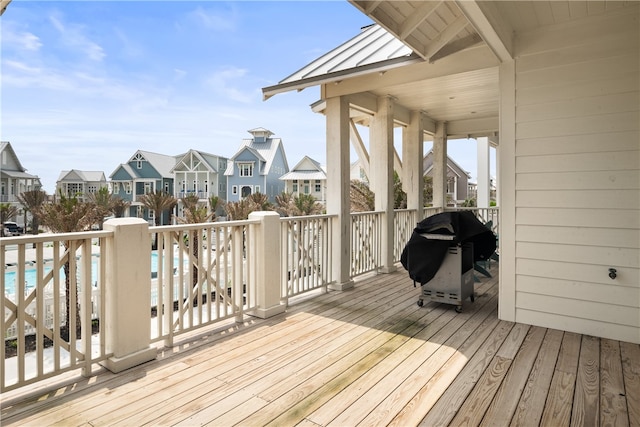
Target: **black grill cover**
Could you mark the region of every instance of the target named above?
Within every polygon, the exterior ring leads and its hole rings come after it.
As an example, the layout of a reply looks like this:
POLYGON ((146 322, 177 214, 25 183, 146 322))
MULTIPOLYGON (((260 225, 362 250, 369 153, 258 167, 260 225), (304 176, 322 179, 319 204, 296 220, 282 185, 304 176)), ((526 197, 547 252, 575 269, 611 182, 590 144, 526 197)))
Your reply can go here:
POLYGON ((401 263, 415 282, 425 284, 435 276, 445 257, 449 246, 466 243, 473 243, 474 262, 489 259, 496 249, 496 235, 476 218, 471 211, 442 212, 431 216, 418 223, 412 234, 401 255, 401 263), (429 234, 453 236, 454 240, 446 240, 428 239, 421 234, 429 234))

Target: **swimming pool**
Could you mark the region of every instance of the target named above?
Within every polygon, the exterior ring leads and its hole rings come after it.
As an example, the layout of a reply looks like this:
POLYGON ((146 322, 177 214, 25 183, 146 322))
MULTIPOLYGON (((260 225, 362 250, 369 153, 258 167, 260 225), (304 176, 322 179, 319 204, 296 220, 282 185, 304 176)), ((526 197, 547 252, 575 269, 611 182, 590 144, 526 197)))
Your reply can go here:
MULTIPOLYGON (((5 295, 15 295, 17 271, 5 271, 4 275, 5 291, 5 295)), ((26 293, 30 292, 36 286, 37 278, 36 268, 29 268, 25 270, 26 293)), ((91 271, 92 275, 91 283, 97 284, 98 280, 98 266, 97 264, 99 256, 93 254, 91 271)), ((157 274, 158 254, 154 251, 151 255, 151 273, 153 277, 157 274)), ((60 275, 61 283, 64 284, 64 277, 65 279, 63 268, 60 268, 60 275)), ((52 266, 45 265, 44 270, 44 274, 46 274, 52 270, 52 266)), ((178 264, 178 258, 174 258, 174 265, 178 264)))

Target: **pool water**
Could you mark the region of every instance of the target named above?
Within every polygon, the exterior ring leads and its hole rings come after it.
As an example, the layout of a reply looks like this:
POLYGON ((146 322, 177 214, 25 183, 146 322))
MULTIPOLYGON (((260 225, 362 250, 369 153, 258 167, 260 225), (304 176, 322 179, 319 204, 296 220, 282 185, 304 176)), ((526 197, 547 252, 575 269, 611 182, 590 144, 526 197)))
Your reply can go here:
MULTIPOLYGON (((14 271, 4 272, 5 295, 15 295, 16 282, 17 272, 14 271)), ((30 268, 25 270, 26 292, 30 292, 31 289, 35 288, 37 280, 36 268, 30 268)), ((98 275, 97 256, 93 256, 91 271, 92 271, 92 277, 91 282, 96 284, 98 280, 97 275, 98 275)), ((158 256, 155 252, 151 254, 151 267, 152 275, 157 272, 158 256)), ((64 286, 64 271, 61 267, 60 273, 61 286, 64 286)), ((44 270, 45 275, 52 270, 52 267, 45 265, 44 270)), ((174 260, 175 266, 179 262, 176 257, 174 260)))

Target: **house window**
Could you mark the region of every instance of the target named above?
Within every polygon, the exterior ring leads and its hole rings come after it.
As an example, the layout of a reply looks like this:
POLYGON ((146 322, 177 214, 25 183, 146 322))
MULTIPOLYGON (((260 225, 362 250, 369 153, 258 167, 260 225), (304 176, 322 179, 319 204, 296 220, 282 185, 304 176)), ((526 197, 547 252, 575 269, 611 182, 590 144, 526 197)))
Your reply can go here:
POLYGON ((151 221, 155 221, 155 211, 151 209, 149 211, 149 220, 151 221))
POLYGON ((169 193, 169 182, 165 182, 164 185, 164 191, 167 193, 169 193))
POLYGON ((316 193, 320 193, 321 191, 321 182, 318 180, 316 180, 315 183, 315 191, 316 193))
POLYGON ((119 183, 117 182, 113 182, 112 185, 113 190, 112 190, 114 194, 115 194, 119 193, 120 189, 119 188, 119 183))
POLYGON ((238 187, 235 185, 233 185, 232 188, 232 193, 233 195, 237 195, 238 193, 238 187))
POLYGON ((310 190, 310 181, 308 180, 304 180, 303 183, 304 192, 305 194, 309 194, 310 190))
POLYGON ((260 191, 260 186, 255 186, 254 189, 255 193, 259 193, 260 191))
POLYGON ((152 183, 148 182, 145 182, 144 185, 144 194, 148 194, 152 192, 152 183))
POLYGON ((184 180, 182 180, 181 184, 183 194, 185 191, 186 193, 186 181, 184 180))
POLYGON ((94 185, 89 185, 88 188, 88 192, 91 193, 96 193, 97 191, 97 187, 94 185))
POLYGON ((143 161, 139 160, 136 162, 137 168, 138 169, 142 169, 142 162, 143 161))
POLYGON ((129 182, 122 184, 125 186, 125 190, 126 194, 131 194, 132 190, 132 184, 129 182))
POLYGON ((198 188, 197 183, 197 181, 195 180, 193 180, 193 191, 196 192, 198 188))
POLYGON ((204 192, 206 193, 210 192, 209 191, 208 181, 204 181, 204 192))
POLYGON ((239 170, 239 175, 242 177, 252 177, 253 175, 253 163, 240 163, 238 164, 239 170))
POLYGON ((297 180, 293 180, 292 189, 292 190, 294 193, 298 192, 298 182, 297 180))

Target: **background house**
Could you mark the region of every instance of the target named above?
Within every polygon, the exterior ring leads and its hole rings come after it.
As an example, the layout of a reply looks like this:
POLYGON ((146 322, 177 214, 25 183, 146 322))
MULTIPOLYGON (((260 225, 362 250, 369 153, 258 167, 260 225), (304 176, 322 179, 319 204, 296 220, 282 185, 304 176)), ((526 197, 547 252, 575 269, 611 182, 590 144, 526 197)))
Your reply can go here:
POLYGON ((108 187, 108 185, 104 172, 100 171, 84 171, 73 169, 69 171, 61 171, 56 183, 56 197, 61 194, 68 198, 75 197, 79 200, 84 202, 88 201, 88 194, 92 193, 96 193, 102 188, 108 187))
MULTIPOLYGON (((131 202, 128 216, 139 217, 151 222, 155 219, 155 212, 151 212, 143 206, 140 200, 143 195, 160 190, 174 195, 174 177, 171 171, 176 164, 177 159, 184 156, 172 156, 138 150, 127 162, 118 166, 110 176, 112 189, 112 194, 131 202)), ((163 213, 162 224, 171 224, 171 215, 168 213, 163 213)))
MULTIPOLYGON (((463 202, 469 197, 468 190, 468 185, 470 177, 470 174, 459 166, 451 157, 447 156, 447 183, 446 188, 447 200, 450 200, 452 204, 459 204, 463 202)), ((434 158, 433 151, 431 150, 423 157, 423 165, 424 175, 433 177, 433 168, 434 158)))
POLYGON ((263 128, 257 128, 248 131, 253 137, 248 139, 243 139, 238 150, 228 163, 225 175, 227 179, 228 201, 236 202, 254 193, 261 193, 266 194, 271 202, 275 202, 275 196, 285 191, 285 184, 279 178, 289 171, 287 160, 281 138, 272 138, 273 132, 263 128))
MULTIPOLYGON (((228 159, 226 158, 192 149, 182 156, 177 158, 176 165, 169 171, 173 174, 175 183, 174 196, 178 200, 188 195, 194 194, 198 196, 201 202, 208 205, 210 197, 215 196, 219 197, 221 201, 227 201, 227 183, 223 173, 227 167, 228 159)), ((182 203, 178 203, 178 215, 181 215, 182 203)))
MULTIPOLYGON (((22 206, 16 197, 23 192, 27 191, 40 190, 42 186, 38 176, 27 173, 27 169, 23 167, 9 141, 0 142, 0 203, 8 203, 22 211, 22 206)), ((18 216, 20 217, 13 219, 22 226, 30 221, 30 217, 25 218, 26 213, 18 216)))
POLYGON ((326 173, 319 163, 306 155, 300 162, 293 167, 291 171, 279 177, 285 184, 285 192, 293 194, 295 196, 302 194, 309 194, 315 197, 317 201, 324 205, 326 198, 326 173))

